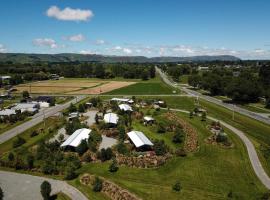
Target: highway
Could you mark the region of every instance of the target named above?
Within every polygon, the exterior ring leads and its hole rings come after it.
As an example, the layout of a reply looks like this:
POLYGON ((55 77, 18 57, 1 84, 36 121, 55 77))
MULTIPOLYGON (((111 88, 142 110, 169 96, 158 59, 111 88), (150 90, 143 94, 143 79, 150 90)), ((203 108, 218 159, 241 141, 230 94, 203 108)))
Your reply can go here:
POLYGON ((77 97, 70 101, 64 104, 57 105, 44 110, 43 112, 40 112, 33 116, 32 119, 7 131, 1 134, 0 137, 0 144, 1 144, 18 135, 22 133, 28 129, 36 125, 44 120, 44 119, 54 115, 63 110, 67 108, 68 108, 71 103, 75 103, 80 101, 87 97, 85 96, 77 96, 77 97))
POLYGON ((181 89, 183 91, 189 95, 193 96, 198 97, 209 102, 213 103, 226 108, 230 110, 241 114, 257 120, 265 123, 269 125, 270 125, 270 118, 266 116, 263 116, 257 113, 241 108, 238 106, 232 104, 226 103, 225 103, 221 100, 217 99, 213 97, 207 96, 193 90, 191 90, 186 87, 181 87, 171 81, 164 72, 163 72, 158 68, 156 66, 156 71, 158 72, 165 83, 175 88, 181 89))

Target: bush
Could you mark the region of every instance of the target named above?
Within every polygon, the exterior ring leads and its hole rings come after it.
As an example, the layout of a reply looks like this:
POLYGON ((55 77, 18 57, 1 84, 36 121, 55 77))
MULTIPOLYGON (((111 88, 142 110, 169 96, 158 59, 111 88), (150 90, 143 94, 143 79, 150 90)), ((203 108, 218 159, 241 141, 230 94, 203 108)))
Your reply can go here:
POLYGON ((175 133, 173 137, 172 142, 177 143, 181 143, 182 141, 182 139, 184 135, 183 129, 177 128, 176 127, 175 133))
POLYGON ((168 148, 165 143, 164 140, 155 140, 154 143, 154 147, 153 147, 156 154, 157 155, 159 156, 164 155, 168 152, 168 148))
POLYGON ((76 172, 75 174, 75 169, 74 168, 69 166, 69 168, 68 166, 65 172, 65 176, 64 179, 67 180, 71 180, 76 178, 77 176, 76 172))
POLYGON ((30 137, 34 137, 38 135, 38 133, 35 129, 32 133, 31 131, 30 137))
POLYGON ((94 182, 93 185, 93 191, 96 192, 100 192, 102 189, 102 184, 103 182, 100 178, 96 177, 94 182))
POLYGON ((51 188, 51 184, 47 181, 45 181, 41 184, 40 189, 41 187, 41 191, 40 191, 42 196, 44 200, 49 200, 50 198, 51 188))
POLYGON ((8 156, 8 160, 10 161, 14 161, 14 155, 11 151, 8 156))
POLYGON ((34 166, 34 156, 30 155, 28 155, 27 158, 27 165, 29 169, 32 169, 34 166))
POLYGON ((13 148, 16 148, 22 145, 26 142, 25 139, 24 139, 19 136, 14 140, 13 144, 13 148))
POLYGON ((201 119, 201 121, 206 121, 207 115, 206 117, 206 112, 202 112, 201 119))
POLYGON ((0 188, 0 200, 3 200, 4 196, 4 193, 1 187, 0 188))
POLYGON ((111 172, 115 172, 118 171, 119 167, 118 168, 117 162, 114 158, 113 161, 109 167, 109 171, 111 172))
POLYGON ((71 103, 68 109, 69 114, 70 113, 75 112, 77 112, 77 107, 72 103, 71 103))
POLYGON ((128 154, 128 150, 126 146, 123 142, 121 142, 117 144, 116 148, 117 152, 121 154, 126 155, 128 154))
POLYGON ((179 192, 181 189, 181 185, 179 181, 178 181, 173 185, 172 189, 175 191, 179 192))
POLYGON ((184 149, 180 148, 176 150, 175 153, 177 156, 183 157, 187 156, 187 154, 184 149))
POLYGON ((160 133, 165 133, 166 131, 165 124, 160 122, 160 123, 157 124, 157 132, 160 133))
POLYGON ((109 160, 113 157, 113 153, 111 149, 112 148, 108 148, 105 150, 104 148, 102 149, 101 150, 98 154, 98 158, 103 162, 107 160, 109 160))
POLYGON ((78 144, 80 145, 76 147, 76 151, 80 156, 84 154, 88 149, 88 145, 86 140, 82 140, 80 144, 78 144))

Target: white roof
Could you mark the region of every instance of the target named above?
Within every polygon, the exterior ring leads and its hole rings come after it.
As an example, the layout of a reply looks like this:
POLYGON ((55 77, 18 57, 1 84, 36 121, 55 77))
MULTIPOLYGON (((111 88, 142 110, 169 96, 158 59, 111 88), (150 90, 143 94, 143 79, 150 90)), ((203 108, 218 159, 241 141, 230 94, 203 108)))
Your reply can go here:
POLYGON ((153 144, 142 132, 138 131, 132 131, 127 133, 128 136, 137 148, 145 145, 153 146, 153 144))
POLYGON ((126 102, 130 101, 130 99, 122 98, 113 98, 110 100, 115 101, 126 102))
POLYGON ((82 140, 90 138, 89 137, 89 135, 91 131, 91 129, 82 128, 77 130, 70 136, 68 138, 65 142, 61 144, 61 147, 67 146, 78 147, 82 140))
POLYGON ((3 79, 10 79, 12 77, 10 76, 0 76, 2 80, 3 79))
POLYGON ((154 121, 154 118, 153 118, 149 116, 145 116, 144 119, 146 121, 154 121))
POLYGON ((9 116, 13 114, 16 114, 16 111, 14 110, 8 109, 4 109, 6 110, 1 110, 0 112, 0 116, 9 116))
POLYGON ((18 104, 11 108, 11 109, 15 110, 28 109, 34 108, 39 104, 35 103, 20 103, 18 104))
POLYGON ((130 106, 126 104, 120 104, 119 107, 121 110, 128 111, 133 111, 131 107, 132 106, 130 106))
POLYGON ((113 113, 108 113, 104 115, 104 119, 105 123, 110 123, 117 124, 119 117, 118 118, 117 114, 113 113))

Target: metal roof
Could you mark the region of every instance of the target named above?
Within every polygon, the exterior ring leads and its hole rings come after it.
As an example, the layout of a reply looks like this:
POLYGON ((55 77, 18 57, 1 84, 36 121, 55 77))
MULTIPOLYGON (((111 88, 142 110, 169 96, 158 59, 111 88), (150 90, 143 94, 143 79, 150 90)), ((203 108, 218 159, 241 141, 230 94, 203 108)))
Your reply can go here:
POLYGON ((113 113, 108 113, 104 115, 104 119, 105 123, 110 123, 117 124, 119 117, 118 118, 117 114, 113 113))
POLYGON ((77 130, 70 136, 68 138, 65 142, 61 144, 61 147, 67 146, 78 147, 82 140, 90 138, 89 137, 89 135, 91 131, 91 129, 82 128, 77 130))
POLYGON ((149 116, 145 116, 144 119, 146 121, 154 121, 154 118, 153 118, 149 116))
POLYGON ((4 109, 6 110, 1 110, 0 112, 0 116, 9 116, 13 114, 16 114, 16 111, 14 110, 8 109, 4 109))
POLYGON ((131 107, 132 106, 130 106, 126 104, 120 104, 119 107, 121 110, 128 111, 133 111, 131 107))
POLYGON ((153 146, 153 144, 142 132, 138 131, 132 131, 127 133, 128 136, 137 148, 138 148, 145 145, 152 146, 153 146))

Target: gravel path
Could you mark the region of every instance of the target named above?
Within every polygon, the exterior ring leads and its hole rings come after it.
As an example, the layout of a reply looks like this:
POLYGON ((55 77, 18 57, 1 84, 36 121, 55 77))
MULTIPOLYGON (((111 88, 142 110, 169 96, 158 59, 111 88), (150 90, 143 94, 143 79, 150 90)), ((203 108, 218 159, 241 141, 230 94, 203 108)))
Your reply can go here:
MULTIPOLYGON (((247 149, 248 153, 249 159, 255 172, 257 176, 265 186, 268 189, 270 189, 270 179, 263 168, 258 156, 256 150, 254 146, 247 136, 246 137, 245 133, 238 129, 225 122, 209 116, 206 117, 209 119, 215 121, 219 121, 221 125, 222 125, 230 130, 234 133, 239 136, 239 137, 245 145, 247 149)), ((171 109, 169 110, 180 112, 189 113, 188 111, 179 109, 171 109)))
POLYGON ((102 148, 106 149, 113 146, 113 145, 117 144, 117 140, 113 138, 108 137, 104 135, 102 135, 102 141, 99 147, 99 150, 103 149, 102 148))
POLYGON ((40 193, 40 186, 43 181, 46 180, 51 183, 52 187, 52 193, 50 194, 55 194, 61 191, 70 197, 71 199, 76 200, 87 200, 87 198, 78 190, 72 186, 63 181, 62 181, 51 179, 35 176, 10 172, 0 171, 0 185, 3 190, 4 194, 4 200, 41 200, 43 199, 40 193))

